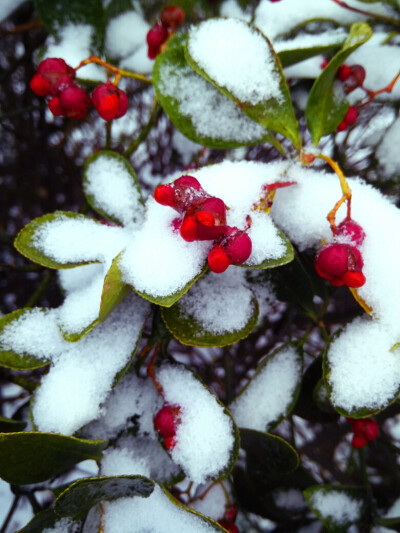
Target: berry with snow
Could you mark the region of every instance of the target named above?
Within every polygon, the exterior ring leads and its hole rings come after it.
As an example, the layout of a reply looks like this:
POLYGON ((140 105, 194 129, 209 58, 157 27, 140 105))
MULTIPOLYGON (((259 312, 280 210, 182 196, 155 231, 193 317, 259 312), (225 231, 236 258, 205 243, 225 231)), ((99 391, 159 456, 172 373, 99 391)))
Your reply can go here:
POLYGON ((175 439, 177 427, 180 422, 180 406, 174 405, 165 404, 156 414, 153 421, 155 430, 164 438, 164 443, 165 447, 169 450, 173 449, 176 444, 176 439, 175 439))
POLYGON ((343 237, 348 239, 356 246, 361 245, 365 238, 365 233, 362 227, 350 218, 346 217, 336 228, 338 238, 339 237, 343 237))
POLYGON ((162 205, 171 207, 181 214, 185 213, 190 206, 196 201, 205 198, 209 196, 201 186, 197 179, 192 176, 186 175, 180 177, 170 184, 160 185, 155 189, 154 196, 155 200, 162 205))
POLYGON ((177 6, 172 5, 170 6, 166 6, 163 10, 160 17, 161 23, 165 28, 173 30, 177 27, 182 26, 185 20, 185 12, 181 8, 177 6))
POLYGON ((197 240, 214 240, 224 235, 226 230, 226 207, 224 203, 221 199, 214 197, 210 197, 194 202, 187 210, 184 216, 180 229, 180 233, 183 239, 189 242, 197 240))
POLYGON ((93 105, 103 119, 107 121, 120 118, 125 114, 128 108, 128 99, 126 93, 111 83, 104 83, 95 88, 92 94, 92 99, 93 105))
POLYGON ((325 246, 319 251, 315 259, 315 267, 318 274, 323 278, 329 281, 332 285, 337 286, 345 285, 351 288, 358 288, 364 285, 366 280, 364 274, 362 273, 363 261, 361 254, 357 247, 349 244, 339 243, 333 243, 325 246))

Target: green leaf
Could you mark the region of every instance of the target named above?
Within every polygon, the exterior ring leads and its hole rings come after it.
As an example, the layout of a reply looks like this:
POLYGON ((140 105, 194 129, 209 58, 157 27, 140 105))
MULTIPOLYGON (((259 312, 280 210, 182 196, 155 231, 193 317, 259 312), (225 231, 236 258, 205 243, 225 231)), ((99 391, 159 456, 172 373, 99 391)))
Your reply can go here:
POLYGON ((305 114, 308 128, 311 133, 314 145, 318 145, 319 141, 323 135, 331 133, 335 130, 346 114, 349 104, 342 89, 340 82, 336 80, 336 74, 339 67, 356 49, 370 39, 373 33, 369 25, 365 23, 356 23, 351 26, 350 32, 344 43, 342 48, 330 61, 315 81, 310 92, 307 103, 305 114))
POLYGON ((267 142, 276 143, 275 139, 264 129, 250 119, 225 96, 192 69, 185 60, 184 47, 187 35, 173 36, 169 42, 167 50, 158 56, 155 62, 153 70, 153 79, 155 91, 162 107, 176 127, 189 139, 202 145, 213 148, 224 149, 267 142))
MULTIPOLYGON (((143 206, 144 204, 139 183, 136 174, 129 161, 124 157, 116 152, 108 150, 103 150, 94 154, 87 159, 84 166, 83 179, 83 189, 89 205, 98 213, 105 218, 119 224, 123 224, 127 221, 117 211, 117 206, 107 198, 101 183, 96 183, 96 174, 100 176, 100 172, 106 172, 100 166, 104 166, 109 173, 109 180, 116 190, 121 189, 131 194, 136 191, 138 198, 138 202, 143 206), (100 194, 90 194, 90 190, 91 186, 95 186, 95 190, 100 190, 100 194), (88 174, 92 168, 94 174, 89 181, 88 174), (133 189, 132 193, 129 188, 133 189)), ((136 214, 132 211, 132 220, 136 214)))
MULTIPOLYGON (((39 217, 33 220, 20 230, 14 242, 15 248, 23 255, 29 259, 45 267, 56 269, 61 269, 72 268, 87 264, 99 262, 98 260, 91 260, 72 262, 65 261, 65 262, 58 261, 48 256, 40 250, 40 247, 36 241, 42 230, 45 225, 59 224, 61 222, 65 222, 69 219, 84 221, 89 221, 93 223, 101 224, 101 223, 77 213, 71 212, 56 211, 56 212, 39 217)), ((62 248, 62 244, 60 241, 60 248, 62 248)))
POLYGON ((128 293, 130 289, 122 280, 121 272, 118 266, 118 261, 121 254, 119 254, 113 261, 111 266, 106 275, 104 282, 101 298, 99 317, 99 322, 103 322, 124 298, 128 293))
POLYGON ((315 485, 304 490, 303 494, 310 508, 323 523, 329 532, 334 533, 346 532, 351 524, 355 523, 361 519, 365 511, 365 504, 366 492, 363 488, 350 486, 338 485, 315 485), (346 512, 340 513, 339 509, 346 507, 346 512), (353 514, 350 514, 350 508, 353 514))
POLYGON ((72 333, 64 329, 63 330, 62 324, 59 326, 60 332, 63 338, 68 342, 77 342, 80 340, 99 324, 99 319, 96 319, 92 322, 82 330, 81 331, 72 333))
POLYGON ((46 529, 51 529, 55 527, 56 523, 60 519, 54 512, 53 508, 38 512, 27 525, 21 529, 16 532, 19 533, 42 533, 46 529))
MULTIPOLYGON (((4 339, 3 334, 8 327, 13 327, 13 323, 25 315, 31 312, 31 308, 27 308, 23 309, 19 309, 0 318, 0 365, 15 370, 27 370, 39 368, 49 364, 49 360, 29 353, 28 352, 18 353, 11 349, 8 346, 4 339)), ((40 310, 45 313, 45 309, 40 310)))
MULTIPOLYGON (((83 2, 80 0, 70 0, 66 2, 63 0, 34 0, 35 9, 45 28, 52 34, 57 35, 60 28, 70 23, 77 24, 83 24, 93 26, 95 30, 95 34, 94 51, 101 52, 104 39, 107 20, 104 13, 102 0, 86 0, 83 2)), ((80 59, 87 59, 83 57, 80 59)), ((74 67, 77 65, 70 65, 74 67)))
POLYGON ((87 459, 100 460, 102 450, 109 444, 103 440, 87 440, 51 433, 24 432, 0 434, 0 477, 11 484, 28 484, 41 482, 65 472, 78 463, 87 459))
MULTIPOLYGON (((182 307, 181 300, 171 307, 161 310, 162 317, 168 329, 172 334, 176 338, 183 344, 205 347, 221 347, 229 345, 247 337, 256 326, 259 314, 258 303, 254 296, 251 301, 251 310, 248 321, 244 327, 239 330, 235 330, 218 334, 209 331, 192 315, 188 315, 182 307)), ((226 302, 222 302, 221 313, 226 312, 226 302)))
POLYGON ((111 501, 123 497, 135 497, 133 496, 147 497, 153 492, 154 486, 154 482, 145 476, 117 476, 103 477, 80 479, 68 487, 57 499, 54 508, 56 514, 63 517, 81 518, 85 516, 91 507, 102 501, 111 501))
POLYGON ((266 259, 261 263, 257 265, 249 265, 245 263, 236 266, 239 266, 250 269, 264 270, 274 268, 285 265, 293 261, 294 257, 294 252, 292 244, 283 232, 279 230, 277 230, 278 233, 285 246, 285 250, 283 255, 281 257, 272 259, 266 259))
POLYGON ((0 416, 0 432, 4 433, 21 431, 26 427, 26 423, 22 421, 18 420, 9 419, 2 416, 0 416))
MULTIPOLYGON (((225 86, 218 83, 207 71, 202 68, 190 54, 190 45, 191 33, 189 33, 189 37, 185 47, 185 56, 188 63, 196 72, 215 85, 219 91, 227 96, 245 113, 251 118, 267 129, 275 132, 280 133, 289 139, 298 151, 301 149, 302 143, 299 129, 299 125, 294 113, 289 90, 278 55, 275 52, 269 39, 256 28, 242 21, 241 23, 247 26, 249 36, 253 36, 256 31, 265 41, 265 46, 268 50, 273 66, 273 76, 276 76, 279 81, 280 94, 278 98, 274 96, 266 95, 263 101, 255 104, 248 101, 244 101, 235 96, 232 91, 225 86)), ((223 22, 230 19, 221 19, 221 32, 223 32, 223 22)), ((270 64, 265 66, 270 71, 270 64)), ((214 52, 218 55, 218 49, 214 52)), ((205 22, 200 24, 207 24, 208 21, 205 22)), ((193 32, 194 28, 190 30, 193 32)))
POLYGON ((295 449, 286 441, 282 438, 278 436, 250 429, 240 428, 241 442, 241 446, 246 452, 246 457, 248 470, 253 471, 253 475, 269 478, 275 478, 289 473, 295 470, 299 464, 299 457, 295 449))
POLYGON ((376 519, 377 524, 393 530, 398 531, 400 530, 400 517, 380 517, 376 519))
POLYGON ((108 2, 104 9, 107 21, 121 14, 132 10, 132 0, 112 0, 108 2))
POLYGON ((334 44, 316 46, 305 48, 289 49, 280 51, 278 54, 281 63, 284 68, 317 55, 327 55, 342 46, 338 43, 332 43, 334 44))

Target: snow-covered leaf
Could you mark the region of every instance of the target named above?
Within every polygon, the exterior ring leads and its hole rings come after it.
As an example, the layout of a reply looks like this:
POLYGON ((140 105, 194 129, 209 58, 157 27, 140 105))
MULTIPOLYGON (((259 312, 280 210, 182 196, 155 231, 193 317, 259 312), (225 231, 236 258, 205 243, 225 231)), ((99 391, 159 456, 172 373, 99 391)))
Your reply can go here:
POLYGON ((57 515, 64 517, 68 517, 79 518, 85 516, 91 507, 102 501, 112 501, 124 497, 131 497, 138 496, 146 498, 151 494, 154 488, 154 482, 146 477, 140 476, 113 476, 105 477, 101 477, 80 479, 72 484, 63 492, 58 497, 55 503, 54 509, 57 515))
POLYGON ((175 439, 176 444, 170 453, 173 461, 177 463, 191 480, 199 483, 212 479, 218 479, 226 477, 236 462, 239 449, 239 435, 238 430, 229 412, 191 372, 182 366, 166 364, 157 369, 156 376, 163 389, 164 397, 166 403, 180 406, 180 422, 177 427, 175 439))
POLYGON ((248 336, 257 324, 258 314, 258 303, 245 280, 244 273, 230 266, 227 271, 222 274, 210 273, 200 279, 174 306, 162 310, 162 317, 171 333, 183 344, 208 347, 215 346, 224 346, 235 343, 248 336))
MULTIPOLYGON (((290 262, 294 259, 294 252, 292 244, 283 232, 277 229, 276 228, 276 233, 280 240, 282 245, 281 247, 282 253, 281 257, 267 258, 258 264, 253 264, 247 262, 237 266, 241 266, 252 269, 268 269, 273 268, 284 265, 290 262)), ((268 220, 266 216, 266 220, 268 220)))
POLYGON ((370 39, 373 33, 369 25, 365 23, 356 23, 351 26, 350 32, 343 45, 342 49, 332 58, 314 83, 309 95, 305 113, 308 127, 311 133, 314 145, 318 145, 320 138, 325 135, 334 131, 342 120, 346 113, 349 105, 341 86, 340 82, 335 79, 338 68, 356 49, 370 39))
POLYGON ((103 322, 128 293, 130 289, 122 282, 120 270, 118 266, 119 255, 114 260, 105 277, 101 299, 99 315, 99 321, 103 322))
POLYGON ((239 427, 262 431, 271 428, 290 412, 296 402, 301 383, 302 369, 302 357, 293 345, 287 344, 268 355, 259 365, 254 376, 230 405, 231 413, 239 427))
POLYGON ((47 310, 38 308, 32 309, 26 308, 17 310, 0 318, 0 365, 17 370, 35 369, 49 364, 49 359, 42 347, 42 334, 52 334, 47 327, 47 310), (26 329, 27 335, 24 343, 24 330, 26 329), (31 322, 34 327, 29 327, 31 322))
POLYGON ((279 59, 270 42, 260 31, 241 20, 233 19, 210 19, 191 29, 185 51, 187 61, 195 71, 212 83, 224 94, 230 98, 249 116, 267 129, 280 133, 289 139, 298 150, 302 147, 298 123, 295 117, 288 88, 279 59))
POLYGON ((187 63, 184 53, 184 45, 186 41, 186 36, 175 36, 169 41, 167 50, 157 57, 153 71, 153 79, 156 93, 164 110, 178 129, 189 139, 202 145, 221 149, 270 142, 274 143, 274 138, 260 125, 252 120, 246 115, 226 96, 193 70, 187 63))
POLYGON ((128 225, 143 218, 144 208, 139 184, 135 173, 128 160, 116 152, 104 150, 94 154, 85 162, 83 181, 83 188, 89 204, 102 216, 115 222, 128 225))
MULTIPOLYGON (((29 523, 22 528, 16 533, 43 533, 46 529, 50 529, 55 527, 57 523, 60 519, 55 513, 52 507, 51 509, 47 509, 36 514, 29 523)), ((64 529, 63 533, 71 533, 64 529)))
POLYGON ((107 441, 98 440, 94 441, 50 433, 28 432, 14 433, 0 434, 0 477, 12 484, 29 484, 43 481, 69 470, 73 465, 88 459, 100 460, 102 450, 107 446, 107 441))
POLYGON ((14 245, 19 252, 33 261, 46 267, 57 269, 70 268, 104 260, 103 247, 107 247, 107 241, 111 242, 118 229, 105 226, 99 222, 77 213, 60 211, 34 219, 19 232, 15 240, 14 245))
POLYGON ((315 485, 304 490, 303 493, 310 508, 324 524, 330 532, 335 533, 344 532, 348 531, 348 527, 361 519, 365 509, 365 503, 366 493, 362 488, 358 487, 334 485, 315 485))

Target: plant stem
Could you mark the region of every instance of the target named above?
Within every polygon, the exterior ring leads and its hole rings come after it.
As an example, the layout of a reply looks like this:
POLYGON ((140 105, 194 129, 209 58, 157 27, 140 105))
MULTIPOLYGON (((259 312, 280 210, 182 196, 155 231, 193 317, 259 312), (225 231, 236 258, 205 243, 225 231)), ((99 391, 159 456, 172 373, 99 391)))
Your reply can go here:
POLYGON ((128 147, 124 154, 125 157, 128 158, 135 152, 140 145, 147 137, 150 131, 157 121, 161 112, 161 108, 159 104, 157 99, 155 99, 153 104, 153 108, 148 122, 147 123, 140 132, 138 136, 131 143, 128 147))
POLYGON ((333 3, 334 2, 340 6, 349 10, 357 13, 362 14, 368 17, 373 18, 399 26, 400 26, 400 20, 389 17, 375 13, 373 13, 363 10, 350 6, 345 2, 342 0, 333 0, 333 3))
POLYGON ((53 272, 49 270, 47 270, 44 275, 42 280, 38 287, 34 293, 29 299, 26 303, 25 307, 31 307, 35 305, 41 297, 47 288, 49 284, 53 274, 53 272))
POLYGON ((9 511, 4 521, 0 530, 0 533, 5 533, 8 525, 11 520, 14 513, 19 502, 21 496, 18 494, 14 496, 14 499, 9 511))
POLYGON ((110 151, 111 147, 112 140, 111 135, 112 125, 112 121, 107 121, 106 124, 106 139, 105 148, 110 151))

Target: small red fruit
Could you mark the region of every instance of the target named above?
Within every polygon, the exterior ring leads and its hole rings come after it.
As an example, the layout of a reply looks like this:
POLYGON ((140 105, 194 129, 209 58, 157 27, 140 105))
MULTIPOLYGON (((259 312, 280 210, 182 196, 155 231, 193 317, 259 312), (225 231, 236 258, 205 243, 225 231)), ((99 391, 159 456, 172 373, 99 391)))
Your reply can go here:
POLYGON ((30 87, 31 89, 36 95, 45 97, 51 94, 51 85, 49 81, 44 77, 40 74, 35 74, 32 78, 30 82, 30 87))
POLYGON ((93 105, 103 119, 108 121, 122 117, 126 113, 128 106, 128 99, 126 93, 111 83, 107 83, 97 86, 94 90, 92 96, 93 105))
POLYGON ((156 414, 153 421, 155 430, 164 438, 164 442, 165 446, 168 450, 172 449, 176 444, 176 439, 175 439, 177 427, 180 422, 180 406, 174 405, 165 404, 156 414))
POLYGON ((54 89, 55 86, 61 77, 67 76, 71 81, 75 76, 75 72, 62 58, 47 58, 38 65, 36 72, 31 81, 30 87, 38 96, 50 96, 50 94, 55 94, 54 89))
POLYGON ((345 218, 337 227, 337 236, 346 237, 353 243, 357 246, 361 245, 365 237, 365 233, 362 227, 350 218, 345 218))
POLYGON ((345 64, 341 64, 343 65, 340 65, 337 71, 337 76, 340 81, 344 81, 350 76, 351 72, 351 67, 345 64))
POLYGON ((230 228, 230 232, 228 234, 228 242, 226 247, 226 251, 232 263, 241 264, 245 262, 249 257, 251 253, 252 249, 252 242, 250 238, 246 232, 235 227, 234 228, 230 228))
POLYGON ((325 67, 329 64, 329 60, 326 58, 324 58, 320 65, 321 70, 322 69, 327 68, 325 67))
POLYGON ((62 106, 61 106, 59 97, 55 96, 49 101, 48 105, 49 109, 54 116, 62 116, 64 112, 62 106))
POLYGON ((339 132, 341 132, 346 130, 348 126, 346 122, 344 120, 338 125, 337 130, 339 132))
POLYGON ((160 185, 155 189, 154 196, 155 200, 162 205, 170 206, 183 215, 191 205, 200 200, 208 197, 208 195, 202 188, 197 179, 192 176, 186 175, 179 178, 172 183, 164 185, 160 185))
POLYGON ((364 434, 367 440, 367 441, 371 441, 376 440, 376 439, 379 435, 379 427, 376 421, 371 419, 367 420, 367 425, 364 431, 364 434))
POLYGON ((209 253, 208 258, 209 269, 215 273, 222 273, 228 268, 231 263, 231 261, 226 252, 224 248, 220 245, 216 245, 209 253))
POLYGON ((75 120, 79 120, 83 119, 86 115, 89 108, 91 104, 91 99, 89 95, 81 88, 77 86, 72 86, 67 88, 60 93, 59 98, 60 105, 63 111, 63 115, 67 117, 75 120))
POLYGON ((338 286, 345 285, 352 288, 358 288, 365 284, 365 277, 362 273, 363 261, 360 251, 353 245, 341 243, 334 243, 324 246, 318 253, 315 260, 315 267, 317 272, 322 278, 326 279, 334 286, 338 286))
POLYGON ((227 507, 225 511, 224 518, 229 522, 233 522, 235 519, 237 515, 238 510, 236 505, 233 504, 228 507, 227 507))
POLYGON ((156 23, 149 31, 146 38, 148 46, 148 57, 153 60, 161 51, 162 44, 168 39, 169 34, 167 28, 160 23, 156 23))
POLYGON ((354 65, 350 67, 350 75, 346 79, 343 84, 344 91, 348 94, 357 88, 362 86, 364 82, 366 76, 366 72, 364 68, 360 65, 354 65))
POLYGON ((352 446, 358 449, 364 447, 367 443, 377 439, 376 438, 379 436, 379 427, 376 421, 370 418, 359 419, 345 418, 351 424, 352 428, 354 434, 352 440, 352 446))
POLYGON ((162 25, 173 30, 174 28, 182 26, 185 20, 185 13, 180 7, 171 5, 164 8, 161 14, 161 21, 162 25))
POLYGON ((344 122, 345 121, 347 125, 353 125, 355 122, 358 116, 358 112, 356 107, 352 106, 350 106, 344 118, 344 122))
POLYGON ((352 446, 357 449, 359 449, 363 447, 367 444, 367 440, 365 436, 363 434, 359 433, 355 433, 353 436, 352 441, 352 446))
POLYGON ((154 192, 154 198, 156 202, 162 205, 167 206, 174 207, 175 199, 175 193, 173 188, 170 184, 165 185, 161 185, 157 186, 154 192))
MULTIPOLYGON (((224 520, 221 521, 217 523, 220 525, 230 533, 239 533, 239 531, 238 527, 234 524, 224 520)), ((275 0, 270 0, 273 1, 277 1, 275 0)))

